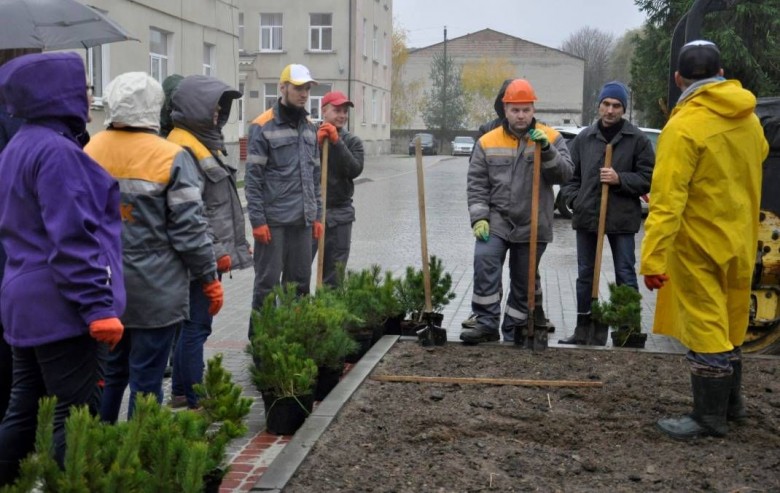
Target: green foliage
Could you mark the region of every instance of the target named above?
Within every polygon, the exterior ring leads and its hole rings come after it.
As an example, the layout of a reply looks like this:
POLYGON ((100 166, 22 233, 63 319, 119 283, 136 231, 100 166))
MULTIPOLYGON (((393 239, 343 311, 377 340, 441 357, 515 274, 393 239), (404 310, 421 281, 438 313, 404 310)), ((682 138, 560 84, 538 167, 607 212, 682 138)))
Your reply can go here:
POLYGON ((461 81, 461 67, 455 64, 450 56, 444 57, 443 53, 435 53, 431 64, 430 77, 432 89, 425 92, 425 100, 422 112, 423 119, 428 129, 439 131, 439 138, 448 139, 454 136, 454 132, 463 128, 464 121, 466 117, 465 102, 461 81))
POLYGON ((85 407, 73 407, 66 422, 66 454, 62 471, 54 460, 53 425, 56 398, 51 397, 40 399, 35 451, 22 461, 19 480, 13 485, 0 489, 3 493, 42 492, 104 493, 163 492, 171 491, 197 493, 202 492, 204 475, 222 465, 228 440, 245 434, 246 428, 243 423, 252 401, 240 396, 240 387, 232 383, 230 375, 221 368, 222 357, 208 361, 201 401, 204 413, 187 410, 175 412, 158 404, 154 395, 138 395, 132 420, 114 425, 102 422, 85 407))
MULTIPOLYGON (((396 285, 396 295, 400 304, 400 310, 396 311, 411 315, 416 321, 421 321, 425 308, 424 276, 422 269, 416 270, 411 266, 407 266, 405 275, 396 285)), ((432 312, 441 313, 443 309, 457 295, 451 290, 452 284, 452 277, 450 273, 445 272, 442 261, 434 255, 430 255, 429 264, 431 291, 432 312)))
POLYGON ((314 360, 307 355, 304 346, 297 342, 291 342, 282 335, 271 335, 261 332, 255 332, 251 345, 251 353, 255 362, 251 369, 253 382, 261 392, 271 392, 278 398, 305 395, 312 392, 318 371, 314 360))
POLYGON ((396 293, 397 280, 393 278, 392 273, 388 271, 383 276, 379 265, 373 265, 369 268, 358 271, 347 271, 340 279, 334 294, 346 307, 349 312, 356 317, 347 326, 347 330, 353 332, 382 325, 387 318, 398 314, 401 309, 396 293))
POLYGON ((326 366, 337 369, 343 362, 344 356, 356 350, 356 344, 345 330, 346 326, 359 322, 335 293, 326 288, 318 289, 316 296, 299 297, 293 284, 285 287, 277 287, 266 299, 261 310, 254 312, 252 317, 253 341, 248 350, 256 359, 262 359, 261 353, 266 349, 256 346, 254 340, 258 334, 299 344, 303 347, 305 355, 313 360, 316 366, 326 366))
MULTIPOLYGON (((740 80, 744 86, 760 97, 780 94, 780 26, 780 0, 742 2, 725 10, 708 14, 703 21, 701 38, 712 40, 719 46, 726 78, 740 80)), ((670 58, 671 37, 676 25, 692 4, 694 0, 636 0, 637 6, 649 16, 642 35, 635 38, 636 50, 632 64, 632 87, 637 109, 643 111, 647 118, 646 125, 661 128, 666 120, 657 101, 667 98, 670 58)))
POLYGON ((641 302, 642 296, 637 290, 627 285, 618 286, 613 283, 609 283, 610 298, 608 302, 594 301, 591 308, 592 317, 596 321, 610 326, 616 328, 621 328, 627 332, 632 332, 637 333, 641 332, 641 302))

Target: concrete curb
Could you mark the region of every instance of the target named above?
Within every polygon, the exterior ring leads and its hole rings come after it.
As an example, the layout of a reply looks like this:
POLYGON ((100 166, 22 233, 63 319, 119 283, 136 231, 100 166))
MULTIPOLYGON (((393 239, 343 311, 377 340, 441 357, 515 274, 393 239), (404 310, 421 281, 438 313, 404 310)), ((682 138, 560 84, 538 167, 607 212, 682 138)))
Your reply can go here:
POLYGON ((284 488, 300 466, 316 442, 330 424, 347 401, 363 382, 386 353, 397 341, 399 337, 388 335, 383 337, 371 348, 318 406, 258 480, 250 491, 279 492, 284 488))

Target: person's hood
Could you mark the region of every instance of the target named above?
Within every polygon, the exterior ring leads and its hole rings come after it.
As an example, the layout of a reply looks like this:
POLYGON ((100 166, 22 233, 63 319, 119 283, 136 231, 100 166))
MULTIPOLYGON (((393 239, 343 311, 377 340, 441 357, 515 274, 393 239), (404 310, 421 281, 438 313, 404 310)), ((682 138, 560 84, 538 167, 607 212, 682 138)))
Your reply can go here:
POLYGON ((178 74, 172 74, 163 81, 162 86, 165 98, 160 114, 160 135, 166 137, 173 128, 173 122, 171 118, 172 106, 172 100, 173 94, 181 81, 184 77, 178 74))
POLYGON ((8 113, 14 116, 28 121, 57 120, 65 121, 75 136, 83 132, 86 127, 88 108, 86 77, 83 60, 76 53, 50 53, 25 55, 7 62, 0 67, 0 103, 4 104, 8 113))
POLYGON ((505 94, 506 90, 509 85, 514 79, 506 79, 503 83, 498 93, 494 103, 494 108, 498 118, 503 119, 506 115, 505 116, 504 104, 502 100, 505 94))
POLYGON ((674 110, 673 115, 678 109, 694 107, 703 107, 725 118, 744 118, 755 111, 756 103, 756 98, 750 91, 743 89, 741 83, 736 80, 725 80, 717 78, 700 81, 686 90, 674 110))
POLYGON ((136 128, 153 129, 156 133, 160 126, 159 117, 164 98, 162 86, 153 78, 144 72, 128 72, 118 76, 111 81, 106 88, 103 101, 106 105, 105 117, 105 125, 120 124, 136 128))
POLYGON ((241 97, 241 93, 223 82, 215 78, 201 75, 194 75, 183 78, 173 94, 171 117, 175 127, 179 127, 190 132, 209 149, 224 151, 224 140, 221 131, 228 120, 233 100, 241 97), (213 114, 218 104, 220 108, 217 125, 213 124, 213 114))

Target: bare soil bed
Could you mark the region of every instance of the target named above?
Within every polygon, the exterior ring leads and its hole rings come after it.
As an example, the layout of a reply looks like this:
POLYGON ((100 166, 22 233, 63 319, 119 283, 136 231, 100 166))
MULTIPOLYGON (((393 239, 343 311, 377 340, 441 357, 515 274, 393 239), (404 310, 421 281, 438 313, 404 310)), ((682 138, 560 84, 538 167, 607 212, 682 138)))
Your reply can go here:
POLYGON ((759 492, 780 491, 780 360, 745 358, 743 389, 750 417, 745 425, 733 426, 726 438, 706 438, 688 442, 672 441, 654 428, 657 418, 689 412, 692 404, 688 366, 682 355, 656 354, 623 350, 552 349, 536 354, 509 346, 465 346, 450 344, 430 352, 412 342, 399 342, 387 353, 372 375, 401 375, 602 381, 603 388, 570 388, 473 385, 364 382, 326 432, 324 433, 284 492, 411 492, 558 491, 688 491, 759 492))

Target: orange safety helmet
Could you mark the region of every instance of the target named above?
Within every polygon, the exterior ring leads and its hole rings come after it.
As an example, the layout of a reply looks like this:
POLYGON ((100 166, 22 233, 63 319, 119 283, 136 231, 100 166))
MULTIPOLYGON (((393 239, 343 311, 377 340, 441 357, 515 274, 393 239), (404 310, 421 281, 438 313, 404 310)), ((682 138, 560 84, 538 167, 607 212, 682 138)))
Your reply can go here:
POLYGON ((528 81, 524 79, 514 79, 507 87, 501 102, 508 103, 532 103, 537 100, 534 89, 528 81))

